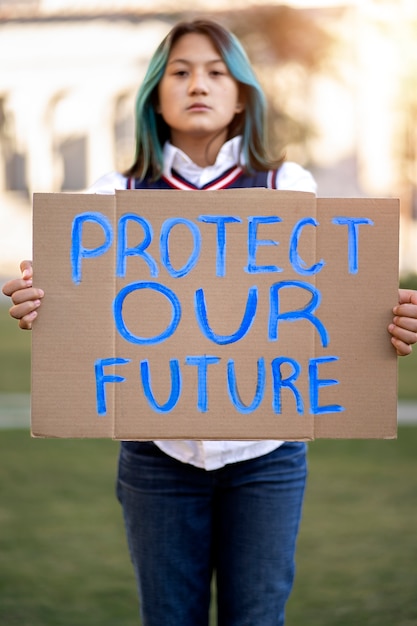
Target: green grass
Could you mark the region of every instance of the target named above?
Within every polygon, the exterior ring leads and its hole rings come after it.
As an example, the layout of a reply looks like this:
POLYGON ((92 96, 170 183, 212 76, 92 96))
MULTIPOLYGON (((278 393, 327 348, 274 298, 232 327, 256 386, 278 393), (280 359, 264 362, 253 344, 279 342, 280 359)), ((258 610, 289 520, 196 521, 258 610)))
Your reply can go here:
POLYGON ((417 400, 417 344, 410 356, 399 358, 398 396, 400 400, 417 400))
POLYGON ((311 626, 351 626, 355 624, 370 626, 411 626, 417 624, 416 583, 417 544, 415 537, 417 506, 417 474, 415 470, 417 427, 399 427, 398 441, 316 441, 310 445, 310 477, 303 524, 298 549, 298 576, 288 612, 288 626, 307 624, 311 626))
MULTIPOLYGON (((29 392, 30 388, 30 332, 20 330, 16 322, 9 317, 6 305, 0 305, 0 392, 16 393, 21 392, 29 392)), ((410 356, 399 359, 399 399, 417 400, 417 347, 410 356)))
POLYGON ((117 443, 109 441, 32 440, 26 430, 0 432, 0 480, 2 497, 0 503, 0 549, 2 565, 0 569, 0 623, 9 626, 127 626, 135 623, 137 604, 133 577, 125 543, 123 526, 119 506, 114 496, 114 486, 117 443))
MULTIPOLYGON (((135 586, 125 542, 121 513, 114 495, 115 468, 118 445, 112 441, 32 440, 25 429, 0 432, 0 548, 2 564, 0 570, 0 623, 9 626, 131 626, 138 623, 135 586)), ((397 441, 318 441, 310 444, 310 476, 298 549, 296 583, 287 614, 287 626, 411 626, 417 624, 417 604, 415 600, 417 484, 416 464, 417 428, 402 426, 397 441)))
POLYGON ((27 331, 22 331, 18 326, 17 321, 11 319, 8 313, 8 306, 2 304, 0 307, 0 392, 7 392, 11 393, 26 392, 30 391, 30 357, 31 333, 27 331))
MULTIPOLYGON (((9 626, 130 626, 138 625, 136 591, 125 541, 121 512, 114 496, 114 486, 117 444, 110 441, 32 440, 26 430, 0 430, 0 555, 0 623, 9 626)), ((415 539, 417 478, 415 467, 417 428, 402 426, 397 441, 318 441, 310 444, 310 476, 298 552, 296 585, 288 607, 287 626, 353 626, 414 626, 417 622, 417 605, 415 601, 415 576, 417 557, 417 543, 415 539)), ((0 392, 28 392, 30 388, 30 333, 21 331, 8 315, 6 306, 0 305, 0 392)), ((413 355, 399 360, 399 395, 401 399, 417 400, 417 352, 415 348, 413 355)), ((211 626, 215 624, 213 611, 211 626)))

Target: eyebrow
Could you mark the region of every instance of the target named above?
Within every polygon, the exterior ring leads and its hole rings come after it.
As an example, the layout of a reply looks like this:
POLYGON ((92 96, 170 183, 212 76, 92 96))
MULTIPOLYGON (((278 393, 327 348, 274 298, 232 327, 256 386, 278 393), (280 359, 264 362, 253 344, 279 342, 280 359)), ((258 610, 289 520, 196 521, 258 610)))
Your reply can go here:
MULTIPOLYGON (((175 58, 168 62, 168 66, 169 65, 176 63, 183 63, 188 65, 192 65, 193 63, 194 62, 187 59, 177 58, 175 58)), ((222 63, 225 64, 225 61, 220 57, 205 62, 206 66, 207 65, 218 63, 222 63)))

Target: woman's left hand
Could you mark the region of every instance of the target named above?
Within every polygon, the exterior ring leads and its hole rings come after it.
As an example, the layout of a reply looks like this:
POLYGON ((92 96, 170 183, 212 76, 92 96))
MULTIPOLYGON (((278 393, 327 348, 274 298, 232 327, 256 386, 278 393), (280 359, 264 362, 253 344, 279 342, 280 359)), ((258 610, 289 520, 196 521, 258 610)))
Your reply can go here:
POLYGON ((398 303, 393 309, 394 317, 392 323, 389 325, 388 330, 392 336, 391 341, 399 356, 404 356, 412 353, 412 345, 417 343, 417 291, 408 289, 399 289, 399 299, 398 303))

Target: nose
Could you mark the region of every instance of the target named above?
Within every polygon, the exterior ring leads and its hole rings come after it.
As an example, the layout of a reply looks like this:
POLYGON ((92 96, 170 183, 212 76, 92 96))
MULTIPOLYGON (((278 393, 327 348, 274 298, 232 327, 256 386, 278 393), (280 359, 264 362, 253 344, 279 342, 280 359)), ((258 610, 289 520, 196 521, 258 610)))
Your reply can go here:
POLYGON ((204 94, 208 92, 208 86, 207 82, 206 77, 202 71, 196 71, 191 74, 189 84, 189 91, 190 95, 197 94, 204 94))

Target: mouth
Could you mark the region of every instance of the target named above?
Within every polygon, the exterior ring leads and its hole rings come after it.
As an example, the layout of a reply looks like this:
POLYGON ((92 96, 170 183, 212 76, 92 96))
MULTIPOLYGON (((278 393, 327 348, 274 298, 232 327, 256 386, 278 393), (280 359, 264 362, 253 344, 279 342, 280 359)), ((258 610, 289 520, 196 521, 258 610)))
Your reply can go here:
POLYGON ((192 104, 186 109, 189 111, 206 111, 210 110, 210 107, 203 103, 197 102, 192 104))

